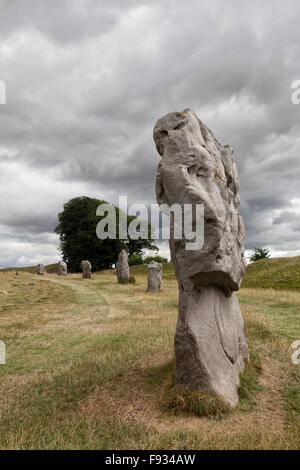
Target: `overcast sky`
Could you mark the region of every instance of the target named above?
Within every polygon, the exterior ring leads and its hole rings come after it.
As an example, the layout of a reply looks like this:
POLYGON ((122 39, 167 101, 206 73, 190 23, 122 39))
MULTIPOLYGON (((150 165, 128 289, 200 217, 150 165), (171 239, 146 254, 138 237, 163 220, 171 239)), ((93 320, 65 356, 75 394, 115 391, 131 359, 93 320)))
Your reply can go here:
POLYGON ((155 203, 154 182, 159 157, 153 144, 152 131, 157 119, 168 112, 192 108, 213 131, 223 145, 229 144, 234 148, 240 176, 241 211, 247 228, 246 248, 267 246, 275 256, 300 254, 300 107, 291 103, 292 82, 300 78, 300 2, 291 0, 287 2, 272 0, 188 0, 184 1, 170 0, 0 0, 0 79, 7 84, 7 104, 0 107, 0 267, 55 262, 59 259, 58 240, 53 230, 57 222, 57 214, 71 197, 85 195, 117 203, 119 194, 127 194, 130 202, 155 203))

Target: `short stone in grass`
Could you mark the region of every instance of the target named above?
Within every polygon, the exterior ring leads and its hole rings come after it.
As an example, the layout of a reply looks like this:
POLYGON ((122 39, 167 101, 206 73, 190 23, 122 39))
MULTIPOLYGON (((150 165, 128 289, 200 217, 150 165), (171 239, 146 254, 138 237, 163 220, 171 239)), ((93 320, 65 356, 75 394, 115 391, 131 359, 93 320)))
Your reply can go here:
POLYGON ((129 268, 128 260, 128 256, 127 252, 123 249, 119 254, 117 265, 117 277, 119 282, 129 282, 130 275, 129 268))
POLYGON ((58 275, 61 276, 66 276, 67 274, 67 265, 64 261, 60 260, 62 261, 59 261, 58 266, 58 275))
POLYGON ((46 274, 46 270, 43 264, 38 264, 37 267, 37 274, 40 275, 44 275, 46 274))
POLYGON ((162 264, 154 261, 152 261, 148 266, 148 291, 159 291, 161 287, 162 275, 162 264))
POLYGON ((91 271, 92 267, 90 262, 86 260, 85 260, 81 262, 81 268, 83 272, 83 279, 91 279, 91 271))

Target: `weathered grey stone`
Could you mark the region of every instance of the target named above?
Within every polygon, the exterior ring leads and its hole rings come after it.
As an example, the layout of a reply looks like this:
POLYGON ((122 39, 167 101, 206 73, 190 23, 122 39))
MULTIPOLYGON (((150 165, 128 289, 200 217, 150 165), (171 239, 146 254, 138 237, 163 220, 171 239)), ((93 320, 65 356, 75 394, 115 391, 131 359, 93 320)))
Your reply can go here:
POLYGON ((233 292, 239 289, 245 269, 244 250, 244 241, 245 233, 242 219, 238 212, 239 200, 238 192, 239 186, 237 168, 233 158, 233 150, 228 146, 222 147, 213 134, 200 120, 192 110, 170 113, 157 121, 154 130, 154 138, 157 149, 162 158, 158 166, 156 186, 157 200, 159 204, 193 204, 204 204, 204 247, 197 250, 186 250, 187 239, 175 240, 172 231, 174 226, 172 216, 170 221, 171 229, 170 248, 179 287, 179 313, 175 338, 176 374, 176 383, 185 385, 196 390, 210 390, 222 397, 232 406, 236 406, 238 402, 239 375, 248 359, 248 349, 244 334, 244 325, 237 298, 233 292))
POLYGON ((66 276, 67 274, 67 265, 64 261, 60 260, 58 264, 58 275, 61 276, 66 276))
POLYGON ((122 281, 129 281, 130 274, 129 269, 128 260, 128 256, 127 251, 123 249, 119 254, 116 269, 117 267, 117 277, 119 282, 122 281))
POLYGON ((161 287, 162 275, 162 264, 154 261, 152 261, 148 266, 148 291, 159 291, 161 287))
POLYGON ((43 264, 38 264, 37 267, 37 274, 40 275, 44 275, 46 274, 46 270, 43 264))
POLYGON ((92 267, 90 262, 86 260, 85 260, 81 262, 81 268, 83 272, 83 279, 91 279, 91 271, 92 267))

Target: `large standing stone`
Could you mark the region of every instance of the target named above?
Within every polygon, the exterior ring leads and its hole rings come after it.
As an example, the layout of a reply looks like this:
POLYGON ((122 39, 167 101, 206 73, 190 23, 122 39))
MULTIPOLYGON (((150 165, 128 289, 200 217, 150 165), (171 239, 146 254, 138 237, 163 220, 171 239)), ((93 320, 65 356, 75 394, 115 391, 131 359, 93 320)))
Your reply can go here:
POLYGON ((43 264, 38 264, 37 267, 37 274, 40 275, 45 275, 46 271, 46 270, 43 264))
POLYGON ((161 287, 162 275, 162 264, 154 261, 152 261, 148 266, 148 291, 159 291, 161 287))
POLYGON ((67 274, 67 265, 64 261, 60 260, 58 264, 58 275, 61 276, 66 276, 67 274))
POLYGON ((123 249, 119 254, 118 258, 117 267, 117 277, 119 282, 125 281, 129 281, 130 274, 129 270, 128 257, 127 251, 123 249))
POLYGON ((83 272, 83 279, 91 279, 91 271, 92 267, 90 262, 86 260, 85 260, 81 262, 81 268, 83 272))
POLYGON ((231 406, 236 406, 238 402, 239 375, 248 359, 248 349, 244 334, 244 325, 237 298, 233 292, 239 289, 245 268, 244 251, 244 225, 238 210, 240 200, 238 194, 239 184, 236 164, 233 159, 233 152, 229 146, 222 147, 213 134, 200 120, 192 110, 170 113, 157 121, 154 130, 154 138, 157 149, 162 158, 158 166, 156 186, 157 200, 159 204, 181 204, 204 205, 204 246, 197 250, 186 250, 186 238, 174 239, 174 218, 170 218, 171 231, 170 248, 179 287, 179 313, 175 336, 176 382, 201 391, 209 390, 224 398, 231 406))

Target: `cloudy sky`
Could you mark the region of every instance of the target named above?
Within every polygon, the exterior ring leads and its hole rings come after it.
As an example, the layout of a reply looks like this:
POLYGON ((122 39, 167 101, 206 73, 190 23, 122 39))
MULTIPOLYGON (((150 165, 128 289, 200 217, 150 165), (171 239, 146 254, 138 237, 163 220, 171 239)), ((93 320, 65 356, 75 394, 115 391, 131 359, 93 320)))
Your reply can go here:
POLYGON ((110 0, 0 0, 0 79, 6 83, 7 103, 0 106, 0 267, 54 262, 59 259, 57 236, 53 232, 61 206, 72 197, 86 195, 117 203, 119 194, 127 194, 130 202, 155 203, 154 182, 158 158, 152 138, 152 129, 157 119, 168 112, 192 108, 213 131, 220 142, 233 146, 240 174, 241 210, 247 229, 246 247, 261 246, 269 248, 274 256, 300 254, 300 105, 291 104, 292 82, 300 78, 300 1, 250 0, 110 0))

